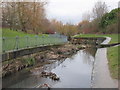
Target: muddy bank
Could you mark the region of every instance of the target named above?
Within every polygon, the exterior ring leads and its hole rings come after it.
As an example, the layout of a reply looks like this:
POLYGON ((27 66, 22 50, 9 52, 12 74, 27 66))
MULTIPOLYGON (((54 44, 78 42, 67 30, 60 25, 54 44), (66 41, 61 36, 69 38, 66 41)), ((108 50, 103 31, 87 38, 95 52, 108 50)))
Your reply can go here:
MULTIPOLYGON (((64 44, 66 45, 62 45, 58 47, 51 47, 44 51, 41 51, 41 52, 30 55, 25 56, 15 59, 3 62, 2 69, 2 77, 5 77, 17 72, 23 70, 24 68, 39 67, 45 64, 47 64, 51 63, 52 60, 59 60, 64 59, 74 54, 78 51, 82 49, 86 48, 86 46, 75 45, 71 44, 64 44)), ((36 68, 29 70, 32 72, 38 69, 36 68)))

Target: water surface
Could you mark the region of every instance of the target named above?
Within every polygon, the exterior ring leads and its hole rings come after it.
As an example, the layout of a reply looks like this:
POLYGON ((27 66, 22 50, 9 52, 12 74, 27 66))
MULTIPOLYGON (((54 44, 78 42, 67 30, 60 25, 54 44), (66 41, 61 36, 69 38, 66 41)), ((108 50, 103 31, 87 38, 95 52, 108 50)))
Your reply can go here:
POLYGON ((97 50, 96 48, 88 48, 90 49, 81 50, 76 53, 78 54, 76 54, 71 57, 64 60, 60 60, 55 62, 54 63, 45 65, 44 67, 46 67, 45 71, 51 72, 50 71, 55 73, 60 77, 60 81, 54 81, 48 78, 44 78, 40 77, 39 73, 37 72, 33 74, 33 73, 23 71, 16 73, 16 74, 9 77, 4 78, 3 81, 3 87, 8 88, 6 87, 13 88, 34 88, 40 85, 45 83, 49 84, 49 86, 57 88, 90 88, 91 86, 91 82, 93 66, 95 59, 94 60, 95 54, 97 50))

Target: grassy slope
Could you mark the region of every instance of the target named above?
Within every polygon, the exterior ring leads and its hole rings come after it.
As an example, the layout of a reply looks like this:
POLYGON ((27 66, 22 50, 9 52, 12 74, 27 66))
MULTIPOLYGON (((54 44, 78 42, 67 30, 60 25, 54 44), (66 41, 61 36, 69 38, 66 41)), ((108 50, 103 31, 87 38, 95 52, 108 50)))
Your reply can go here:
MULTIPOLYGON (((111 74, 112 77, 118 79, 118 76, 119 74, 120 75, 119 73, 118 75, 118 70, 118 69, 120 66, 120 62, 117 60, 119 60, 118 55, 119 57, 118 52, 119 48, 120 50, 120 46, 116 46, 118 47, 112 47, 108 48, 108 52, 107 52, 109 64, 109 66, 111 74)), ((109 42, 111 43, 115 43, 120 41, 118 41, 118 36, 120 35, 113 35, 109 36, 113 39, 109 42)))
POLYGON ((28 34, 23 32, 17 31, 15 31, 7 29, 3 28, 5 29, 2 29, 2 37, 5 37, 5 40, 1 43, 3 44, 2 47, 3 51, 8 51, 17 49, 18 46, 18 49, 25 48, 28 46, 31 47, 35 47, 37 45, 38 46, 43 45, 56 44, 60 44, 62 39, 54 37, 51 36, 46 34, 41 34, 37 36, 39 37, 34 37, 37 35, 32 34, 28 34), (16 41, 16 36, 20 36, 19 37, 16 41), (26 37, 27 36, 29 37, 26 37), (42 37, 43 36, 45 37, 42 37))
MULTIPOLYGON (((5 45, 3 41, 2 43, 3 43, 2 49, 6 51, 11 50, 15 48, 16 43, 15 39, 16 41, 15 37, 16 39, 16 36, 19 36, 20 43, 19 44, 19 48, 24 48, 27 43, 26 44, 26 40, 25 36, 32 37, 36 35, 29 34, 22 32, 18 31, 14 31, 7 28, 3 28, 2 31, 2 37, 5 37, 5 45)), ((32 40, 31 39, 31 41, 32 41, 32 40)), ((31 44, 31 46, 32 46, 32 45, 31 44)))
MULTIPOLYGON (((5 37, 13 37, 20 36, 18 37, 30 36, 31 37, 36 35, 34 34, 29 34, 19 31, 14 31, 7 28, 3 28, 5 29, 2 29, 2 36, 5 37)), ((43 35, 43 34, 39 34, 41 35, 37 35, 39 36, 43 35)), ((48 35, 44 34, 45 35, 47 36, 48 35)), ((0 30, 1 30, 1 29, 0 28, 0 30)))
MULTIPOLYGON (((117 79, 118 78, 118 67, 120 68, 120 62, 118 62, 118 48, 120 50, 120 46, 117 46, 117 47, 110 47, 110 48, 108 48, 107 56, 108 54, 109 68, 110 68, 111 75, 112 77, 117 79), (118 63, 119 63, 119 64, 118 63), (118 66, 119 65, 119 66, 118 66)), ((78 35, 77 37, 101 37, 102 36, 103 37, 103 36, 111 37, 112 38, 111 41, 109 43, 118 43, 119 41, 118 41, 118 36, 120 36, 120 34, 119 35, 118 34, 109 34, 109 35, 93 35, 94 34, 78 35)), ((120 75, 120 74, 119 75, 120 75)))
MULTIPOLYGON (((118 56, 118 49, 120 49, 120 46, 116 47, 112 47, 108 48, 108 53, 107 54, 108 56, 109 66, 111 74, 112 77, 117 79, 118 77, 118 67, 120 67, 120 62, 117 60, 119 59, 118 56)), ((120 75, 120 74, 119 73, 119 75, 120 75)))
POLYGON ((22 37, 27 35, 30 36, 34 36, 31 34, 27 34, 23 32, 18 31, 20 32, 10 30, 8 29, 2 29, 2 36, 5 37, 13 37, 17 36, 22 37))

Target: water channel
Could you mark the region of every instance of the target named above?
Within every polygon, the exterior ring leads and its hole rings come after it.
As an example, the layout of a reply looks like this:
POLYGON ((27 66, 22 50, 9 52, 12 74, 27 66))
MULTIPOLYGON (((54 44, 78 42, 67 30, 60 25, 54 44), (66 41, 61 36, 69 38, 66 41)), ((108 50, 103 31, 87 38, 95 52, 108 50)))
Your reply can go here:
MULTIPOLYGON (((4 78, 2 84, 3 82, 3 88, 35 88, 42 84, 47 83, 50 87, 55 88, 92 88, 96 87, 99 88, 103 87, 106 88, 117 88, 117 84, 116 81, 111 78, 108 67, 107 63, 107 59, 106 55, 107 49, 105 48, 98 49, 96 48, 89 48, 87 49, 81 50, 77 52, 78 53, 74 55, 69 58, 64 59, 66 60, 61 60, 53 62, 52 64, 48 64, 44 65, 45 69, 45 71, 52 72, 56 73, 60 78, 60 80, 58 81, 54 81, 49 78, 45 78, 41 77, 40 76, 38 71, 34 73, 26 72, 28 71, 24 70, 8 77, 4 78)), ((110 38, 108 38, 102 43, 108 43, 110 40, 110 38)))

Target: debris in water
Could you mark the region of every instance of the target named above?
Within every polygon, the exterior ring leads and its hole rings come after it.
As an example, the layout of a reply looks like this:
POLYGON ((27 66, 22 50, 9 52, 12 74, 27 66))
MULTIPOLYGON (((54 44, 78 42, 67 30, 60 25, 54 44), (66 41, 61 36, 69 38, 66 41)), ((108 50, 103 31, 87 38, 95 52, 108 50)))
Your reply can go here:
POLYGON ((47 78, 48 77, 55 81, 59 81, 60 79, 55 73, 51 72, 44 72, 44 70, 41 74, 42 77, 46 77, 47 78))
POLYGON ((36 87, 37 88, 50 88, 50 86, 46 83, 43 84, 36 87))

